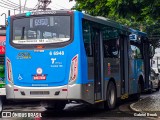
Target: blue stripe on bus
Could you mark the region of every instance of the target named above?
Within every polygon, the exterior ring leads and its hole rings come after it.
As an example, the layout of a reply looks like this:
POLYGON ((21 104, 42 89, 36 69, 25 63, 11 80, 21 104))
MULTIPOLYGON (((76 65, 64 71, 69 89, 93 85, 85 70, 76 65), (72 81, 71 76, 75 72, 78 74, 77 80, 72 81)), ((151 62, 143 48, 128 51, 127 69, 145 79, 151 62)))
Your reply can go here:
POLYGON ((109 80, 111 78, 105 78, 105 80, 109 80))
POLYGON ((88 82, 94 82, 94 80, 88 80, 88 82))
MULTIPOLYGON (((89 82, 94 82, 94 79, 90 79, 90 80, 87 81, 89 82)), ((109 80, 111 78, 105 78, 105 80, 109 80)))

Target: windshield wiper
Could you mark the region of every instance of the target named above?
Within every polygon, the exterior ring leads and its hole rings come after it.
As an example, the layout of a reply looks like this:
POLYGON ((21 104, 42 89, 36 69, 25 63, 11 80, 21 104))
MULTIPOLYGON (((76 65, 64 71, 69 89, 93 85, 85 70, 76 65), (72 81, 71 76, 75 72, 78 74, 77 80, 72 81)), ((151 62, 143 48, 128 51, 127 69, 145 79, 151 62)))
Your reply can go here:
POLYGON ((24 40, 24 35, 25 27, 22 27, 22 31, 21 40, 24 40))

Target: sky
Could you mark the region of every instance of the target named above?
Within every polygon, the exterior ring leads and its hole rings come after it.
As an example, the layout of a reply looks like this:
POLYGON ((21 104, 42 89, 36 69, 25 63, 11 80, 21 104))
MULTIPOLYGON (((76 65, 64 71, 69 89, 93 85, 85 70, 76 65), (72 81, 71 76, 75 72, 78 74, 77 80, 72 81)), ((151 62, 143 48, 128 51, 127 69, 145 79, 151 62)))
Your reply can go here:
MULTIPOLYGON (((48 6, 54 10, 63 9, 68 9, 72 8, 75 4, 75 1, 69 2, 69 0, 52 0, 52 3, 48 6)), ((13 2, 19 5, 19 2, 20 0, 0 0, 0 15, 1 15, 3 16, 0 16, 0 25, 4 25, 5 21, 5 15, 3 15, 1 14, 6 13, 8 16, 8 10, 10 9, 7 9, 1 6, 5 6, 7 5, 3 5, 6 4, 6 3, 11 5, 11 3, 9 1, 13 2), (2 4, 3 2, 4 4, 2 4)), ((33 8, 37 5, 38 1, 39 0, 27 0, 26 7, 31 8, 33 8)), ((23 6, 24 6, 25 0, 21 0, 21 4, 23 6)), ((14 10, 11 10, 11 15, 15 14, 14 13, 14 10)), ((20 11, 15 11, 16 14, 20 13, 18 12, 20 11)), ((14 9, 13 7, 10 8, 14 9)))

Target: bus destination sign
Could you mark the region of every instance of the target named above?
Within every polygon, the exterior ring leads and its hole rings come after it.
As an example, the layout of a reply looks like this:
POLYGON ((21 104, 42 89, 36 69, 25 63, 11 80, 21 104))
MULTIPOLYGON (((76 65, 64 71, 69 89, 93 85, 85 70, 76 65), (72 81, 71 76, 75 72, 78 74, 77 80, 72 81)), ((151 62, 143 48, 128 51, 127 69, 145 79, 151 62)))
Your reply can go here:
POLYGON ((48 26, 49 22, 49 19, 45 18, 37 18, 35 19, 34 20, 34 25, 35 27, 40 26, 48 26))

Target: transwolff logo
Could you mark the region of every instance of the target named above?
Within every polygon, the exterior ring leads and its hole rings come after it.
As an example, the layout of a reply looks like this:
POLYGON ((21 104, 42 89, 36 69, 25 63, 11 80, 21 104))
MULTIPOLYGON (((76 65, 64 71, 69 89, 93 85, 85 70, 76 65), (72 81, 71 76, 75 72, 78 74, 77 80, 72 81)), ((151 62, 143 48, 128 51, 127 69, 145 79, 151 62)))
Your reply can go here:
POLYGON ((26 52, 23 53, 23 52, 19 53, 18 52, 17 59, 31 59, 31 57, 30 53, 26 52))
POLYGON ((52 64, 54 64, 56 60, 56 58, 51 58, 52 64))

